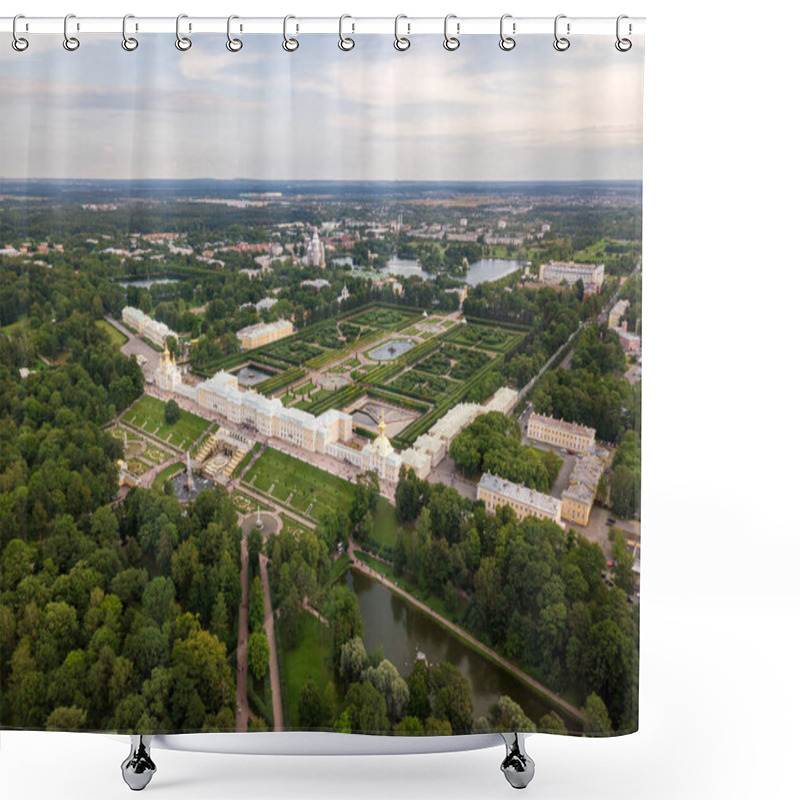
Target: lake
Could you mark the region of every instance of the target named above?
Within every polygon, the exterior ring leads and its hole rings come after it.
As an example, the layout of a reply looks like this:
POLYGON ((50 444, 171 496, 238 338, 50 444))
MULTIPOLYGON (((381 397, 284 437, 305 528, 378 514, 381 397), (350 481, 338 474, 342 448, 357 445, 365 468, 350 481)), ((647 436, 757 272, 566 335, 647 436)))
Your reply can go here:
POLYGON ((138 279, 122 281, 118 281, 117 285, 124 287, 132 287, 149 288, 155 284, 167 284, 178 283, 179 279, 167 278, 155 278, 153 279, 138 279))
MULTIPOLYGON (((346 575, 347 584, 356 594, 365 628, 363 639, 368 652, 378 645, 382 647, 386 658, 394 664, 403 676, 407 675, 415 663, 417 652, 425 653, 429 664, 447 661, 455 665, 470 680, 473 690, 474 718, 488 714, 490 708, 502 694, 508 695, 522 707, 526 715, 535 723, 553 707, 514 677, 462 642, 440 626, 425 614, 373 579, 351 568, 346 575)), ((560 712, 559 714, 571 728, 570 719, 560 712)))

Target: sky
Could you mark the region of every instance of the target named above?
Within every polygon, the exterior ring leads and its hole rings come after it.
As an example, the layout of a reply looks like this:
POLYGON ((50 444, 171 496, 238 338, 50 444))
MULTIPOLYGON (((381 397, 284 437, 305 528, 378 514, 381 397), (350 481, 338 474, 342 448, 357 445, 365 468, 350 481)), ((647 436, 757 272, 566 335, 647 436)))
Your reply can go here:
POLYGON ((441 36, 416 35, 409 50, 397 53, 389 35, 360 35, 352 52, 340 52, 335 35, 306 35, 296 53, 283 52, 280 35, 245 36, 243 50, 232 54, 225 49, 223 35, 195 35, 190 51, 178 53, 171 34, 142 35, 136 52, 124 52, 118 36, 84 35, 76 52, 64 51, 61 36, 35 36, 26 52, 17 54, 3 35, 0 46, 0 178, 180 179, 187 178, 306 180, 641 180, 642 134, 643 42, 624 54, 614 50, 614 36, 574 36, 569 51, 556 53, 550 36, 520 36, 513 52, 500 51, 497 36, 464 36, 459 51, 445 52, 441 36))

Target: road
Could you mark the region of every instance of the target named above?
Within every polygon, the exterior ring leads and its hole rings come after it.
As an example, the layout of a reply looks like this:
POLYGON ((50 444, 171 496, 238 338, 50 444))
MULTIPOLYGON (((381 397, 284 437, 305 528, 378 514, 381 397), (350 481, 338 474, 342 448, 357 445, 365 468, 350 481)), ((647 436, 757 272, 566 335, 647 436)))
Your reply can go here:
POLYGON ((352 566, 380 583, 409 602, 468 643, 475 649, 500 665, 519 680, 541 695, 545 696, 561 709, 582 722, 584 721, 584 715, 580 710, 540 683, 460 627, 446 618, 434 611, 421 601, 392 582, 357 558, 352 539, 349 544, 348 554, 352 562, 352 566))
POLYGON ((248 579, 249 557, 246 540, 244 535, 241 540, 241 567, 240 578, 242 593, 242 597, 239 609, 236 692, 237 698, 236 732, 246 732, 248 719, 250 715, 247 697, 247 650, 248 628, 248 603, 249 583, 248 579))

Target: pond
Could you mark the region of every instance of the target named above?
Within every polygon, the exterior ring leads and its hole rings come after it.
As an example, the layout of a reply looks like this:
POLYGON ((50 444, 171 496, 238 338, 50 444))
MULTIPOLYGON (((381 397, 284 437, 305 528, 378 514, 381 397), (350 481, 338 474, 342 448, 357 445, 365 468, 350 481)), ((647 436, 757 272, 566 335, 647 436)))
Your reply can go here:
MULTIPOLYGON (((521 268, 521 264, 515 260, 484 258, 470 264, 466 275, 456 278, 461 282, 473 286, 486 282, 498 280, 521 268)), ((392 258, 381 272, 403 277, 408 277, 416 275, 426 279, 435 278, 436 276, 422 269, 415 260, 408 259, 392 258)))
POLYGON ((253 386, 266 380, 276 373, 265 371, 262 369, 253 367, 252 365, 245 365, 235 372, 237 379, 239 385, 246 386, 253 386))
POLYGON ((153 285, 158 284, 169 284, 178 283, 179 279, 169 278, 154 278, 152 279, 137 279, 118 281, 117 285, 124 287, 130 287, 149 288, 153 285))
MULTIPOLYGON (((424 653, 429 663, 435 664, 445 660, 452 663, 470 680, 473 690, 474 718, 488 714, 490 707, 505 693, 521 706, 528 717, 536 722, 553 707, 511 675, 459 640, 422 612, 370 577, 351 569, 346 576, 347 583, 357 596, 365 628, 363 640, 368 652, 378 645, 382 647, 386 658, 393 663, 404 677, 411 671, 418 652, 424 653)), ((558 711, 570 728, 570 720, 558 711)))
POLYGON ((396 358, 414 347, 415 343, 410 340, 390 340, 379 347, 370 351, 367 355, 371 358, 378 361, 389 360, 396 358))

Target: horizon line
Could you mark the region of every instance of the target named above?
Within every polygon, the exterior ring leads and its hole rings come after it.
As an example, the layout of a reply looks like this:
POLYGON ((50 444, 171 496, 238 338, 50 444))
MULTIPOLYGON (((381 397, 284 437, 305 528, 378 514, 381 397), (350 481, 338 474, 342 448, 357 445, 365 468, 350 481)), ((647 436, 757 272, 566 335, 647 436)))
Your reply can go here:
POLYGON ((35 181, 42 182, 79 182, 83 183, 114 182, 140 183, 147 182, 188 182, 192 181, 219 182, 304 183, 382 183, 391 184, 414 183, 483 184, 567 183, 642 183, 643 178, 541 178, 519 179, 441 179, 407 178, 400 179, 384 178, 249 178, 242 177, 228 178, 196 177, 174 178, 129 178, 43 177, 39 176, 11 177, 0 176, 0 181, 13 182, 35 181))

